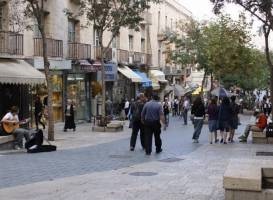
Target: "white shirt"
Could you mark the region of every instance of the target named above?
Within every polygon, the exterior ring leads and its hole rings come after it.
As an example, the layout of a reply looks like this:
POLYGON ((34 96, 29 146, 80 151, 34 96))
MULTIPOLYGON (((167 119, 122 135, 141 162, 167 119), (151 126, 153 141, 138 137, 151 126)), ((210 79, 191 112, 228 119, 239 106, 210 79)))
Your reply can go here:
POLYGON ((124 109, 129 108, 130 104, 129 101, 126 101, 125 104, 124 109))
POLYGON ((9 120, 10 121, 15 121, 19 122, 19 119, 17 114, 15 115, 14 115, 10 112, 8 112, 2 119, 1 121, 9 120))
POLYGON ((187 109, 189 109, 189 101, 187 100, 185 100, 183 104, 183 107, 187 109))

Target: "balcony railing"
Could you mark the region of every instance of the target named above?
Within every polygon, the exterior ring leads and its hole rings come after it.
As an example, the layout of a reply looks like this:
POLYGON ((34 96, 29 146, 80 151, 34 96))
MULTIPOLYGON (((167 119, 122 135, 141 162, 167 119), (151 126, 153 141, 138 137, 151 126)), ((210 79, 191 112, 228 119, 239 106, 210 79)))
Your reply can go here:
MULTIPOLYGON (((108 60, 112 60, 112 48, 105 48, 105 52, 106 50, 105 54, 104 59, 108 60)), ((94 47, 95 53, 95 59, 99 59, 103 56, 102 55, 100 47, 94 47)))
POLYGON ((23 34, 14 33, 12 32, 0 31, 0 54, 11 55, 23 55, 23 34))
POLYGON ((117 52, 117 59, 119 63, 129 63, 129 52, 126 50, 118 49, 117 52))
POLYGON ((68 45, 68 59, 87 59, 91 58, 91 46, 90 44, 86 44, 80 43, 69 42, 68 45))
MULTIPOLYGON (((47 55, 50 57, 63 57, 63 42, 62 40, 58 40, 47 38, 46 37, 47 49, 47 55)), ((43 47, 42 38, 34 38, 34 56, 43 56, 43 47)))

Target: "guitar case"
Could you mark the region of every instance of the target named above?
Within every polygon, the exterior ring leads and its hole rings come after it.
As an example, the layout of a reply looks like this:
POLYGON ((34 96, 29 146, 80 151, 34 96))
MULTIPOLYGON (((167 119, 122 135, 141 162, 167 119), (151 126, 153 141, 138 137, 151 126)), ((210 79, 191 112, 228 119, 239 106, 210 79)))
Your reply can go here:
POLYGON ((28 153, 32 153, 47 152, 56 151, 57 149, 58 148, 54 145, 51 145, 47 139, 46 141, 50 144, 48 145, 43 145, 43 138, 44 140, 43 131, 40 129, 36 130, 38 131, 32 133, 30 139, 30 140, 25 143, 25 148, 26 148, 28 153))

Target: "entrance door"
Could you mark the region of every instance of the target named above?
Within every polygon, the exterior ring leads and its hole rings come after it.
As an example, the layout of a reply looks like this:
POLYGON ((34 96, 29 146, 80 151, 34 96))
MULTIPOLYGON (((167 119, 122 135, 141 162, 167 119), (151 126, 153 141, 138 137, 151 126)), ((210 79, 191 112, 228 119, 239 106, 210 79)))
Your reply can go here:
POLYGON ((75 106, 75 119, 78 120, 84 120, 85 118, 86 101, 85 94, 85 83, 84 74, 69 74, 67 80, 67 99, 73 101, 75 106))

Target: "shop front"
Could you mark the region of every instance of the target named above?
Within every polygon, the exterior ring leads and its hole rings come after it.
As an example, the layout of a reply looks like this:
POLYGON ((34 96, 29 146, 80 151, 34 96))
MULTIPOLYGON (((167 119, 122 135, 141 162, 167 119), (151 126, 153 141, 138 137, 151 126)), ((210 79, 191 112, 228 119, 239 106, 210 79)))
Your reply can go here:
POLYGON ((12 106, 18 106, 19 110, 19 118, 23 119, 31 117, 31 111, 30 106, 32 97, 31 90, 32 87, 45 83, 45 76, 24 60, 14 59, 0 59, 0 97, 1 95, 0 102, 0 117, 1 119, 10 108, 12 106))
POLYGON ((86 121, 90 121, 93 113, 91 110, 95 108, 92 105, 94 100, 92 97, 92 86, 97 80, 97 73, 101 68, 101 64, 97 62, 91 63, 86 60, 79 60, 74 62, 72 66, 72 70, 68 71, 65 77, 65 94, 64 96, 65 100, 65 104, 69 99, 74 103, 75 111, 75 120, 77 121, 82 120, 86 121))
POLYGON ((114 86, 113 90, 114 94, 114 102, 118 102, 120 103, 123 101, 121 100, 127 99, 129 100, 136 97, 137 93, 138 84, 142 82, 142 78, 127 66, 119 66, 118 69, 118 77, 117 81, 114 86))
MULTIPOLYGON (((50 72, 52 76, 53 80, 52 84, 53 90, 52 99, 53 113, 53 117, 55 122, 59 122, 64 120, 64 115, 65 97, 64 99, 65 93, 65 78, 66 78, 65 74, 66 74, 68 70, 71 70, 71 61, 69 60, 55 60, 51 59, 49 60, 50 64, 50 72)), ((39 96, 42 100, 47 98, 47 92, 46 85, 41 85, 41 86, 35 88, 34 94, 39 96)), ((37 57, 33 59, 34 65, 34 67, 42 71, 44 70, 43 62, 43 58, 37 57)))

